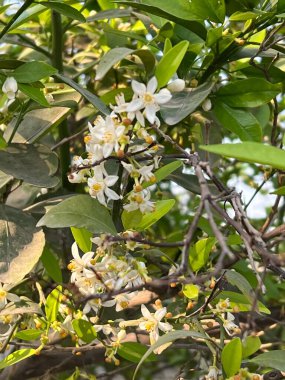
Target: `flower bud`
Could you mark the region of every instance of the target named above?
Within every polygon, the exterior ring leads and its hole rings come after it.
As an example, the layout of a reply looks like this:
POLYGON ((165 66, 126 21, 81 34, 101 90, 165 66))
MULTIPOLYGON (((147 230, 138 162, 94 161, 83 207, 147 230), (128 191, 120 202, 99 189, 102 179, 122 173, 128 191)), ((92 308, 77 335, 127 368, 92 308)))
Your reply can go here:
POLYGON ((202 103, 202 107, 205 112, 207 112, 211 110, 212 106, 211 100, 208 98, 202 103))
POLYGON ((185 81, 182 79, 176 79, 167 85, 168 90, 172 92, 179 92, 184 90, 185 86, 185 81))

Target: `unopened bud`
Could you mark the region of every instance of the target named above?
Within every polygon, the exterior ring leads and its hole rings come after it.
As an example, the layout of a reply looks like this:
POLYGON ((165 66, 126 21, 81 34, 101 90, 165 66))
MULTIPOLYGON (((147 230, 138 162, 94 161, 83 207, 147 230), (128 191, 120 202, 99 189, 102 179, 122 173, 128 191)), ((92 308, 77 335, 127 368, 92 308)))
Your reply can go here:
POLYGON ((238 313, 240 310, 240 308, 236 305, 234 306, 233 307, 233 312, 238 313))
POLYGON ((147 144, 152 144, 154 140, 153 139, 151 136, 147 136, 146 135, 145 140, 147 144))
POLYGON ((134 187, 134 191, 137 192, 141 192, 143 189, 141 185, 135 185, 134 187))
POLYGON ((117 153, 117 157, 119 158, 123 158, 125 156, 125 152, 123 150, 119 149, 117 153))
POLYGON ((128 118, 124 118, 122 121, 123 125, 128 126, 130 126, 132 124, 132 120, 131 120, 128 118))
POLYGON ((205 112, 207 112, 211 110, 212 106, 211 100, 208 98, 202 103, 202 107, 205 112))
POLYGON ((155 302, 156 307, 160 309, 163 307, 162 304, 161 300, 159 299, 158 298, 155 302))
POLYGON ((235 38, 235 42, 240 46, 243 46, 244 45, 246 41, 243 39, 239 38, 235 38))
POLYGON ((189 301, 186 307, 186 310, 191 310, 192 309, 194 305, 192 301, 189 301))
POLYGON ((184 90, 185 86, 185 81, 182 79, 176 79, 167 85, 168 90, 172 92, 179 92, 184 90))
POLYGON ((167 312, 165 316, 165 318, 172 318, 173 316, 174 315, 170 312, 167 312))
POLYGON ((192 79, 190 83, 190 85, 192 88, 196 88, 198 85, 198 80, 196 79, 192 79))

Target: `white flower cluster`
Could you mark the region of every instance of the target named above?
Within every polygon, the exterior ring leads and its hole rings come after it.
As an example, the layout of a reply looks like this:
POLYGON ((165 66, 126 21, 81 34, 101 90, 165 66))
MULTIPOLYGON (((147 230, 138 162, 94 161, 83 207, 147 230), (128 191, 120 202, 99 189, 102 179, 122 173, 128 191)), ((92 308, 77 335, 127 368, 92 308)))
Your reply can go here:
POLYGON ((134 94, 130 103, 126 102, 123 93, 116 97, 116 105, 111 105, 112 111, 111 115, 105 118, 98 116, 93 125, 89 122, 89 133, 85 138, 87 158, 83 158, 78 156, 74 157, 72 164, 73 171, 69 176, 69 181, 73 183, 87 182, 90 195, 106 207, 111 200, 117 200, 121 197, 111 188, 118 182, 118 175, 109 175, 105 166, 106 160, 112 156, 119 158, 127 174, 134 179, 134 191, 127 196, 128 203, 123 207, 128 211, 140 210, 143 214, 154 210, 154 204, 150 200, 150 190, 143 190, 143 182, 155 182, 153 171, 158 165, 157 159, 152 165, 142 165, 134 159, 135 155, 145 150, 148 154, 156 152, 158 148, 149 132, 146 122, 160 126, 160 122, 156 114, 160 109, 160 105, 167 103, 172 97, 171 93, 166 87, 156 92, 158 84, 157 80, 154 76, 146 85, 133 80, 132 87, 134 94))
POLYGON ((227 333, 231 336, 235 334, 240 332, 240 330, 239 326, 234 323, 235 318, 233 314, 229 311, 233 310, 230 307, 230 303, 228 298, 224 299, 226 300, 221 299, 217 304, 215 309, 213 309, 214 312, 219 315, 223 323, 223 326, 227 333))
POLYGON ((1 104, 0 112, 3 113, 7 112, 9 105, 11 105, 15 100, 18 89, 18 85, 17 82, 14 77, 7 77, 2 87, 2 90, 5 96, 3 100, 4 100, 4 103, 1 104))
MULTIPOLYGON (((102 306, 109 307, 115 306, 117 312, 127 308, 131 299, 138 293, 130 290, 133 288, 142 285, 150 279, 147 274, 147 270, 144 263, 134 259, 129 255, 123 258, 118 258, 109 252, 105 252, 100 246, 96 252, 87 252, 81 258, 76 242, 72 246, 72 253, 73 259, 67 267, 72 272, 71 277, 71 282, 75 284, 82 295, 87 298, 92 297, 86 304, 83 310, 84 315, 93 310, 96 314, 102 306), (109 300, 102 302, 101 298, 102 294, 111 291, 118 292, 118 295, 115 295, 109 300), (123 292, 119 293, 121 289, 123 292), (129 293, 127 289, 130 289, 129 293)), ((98 238, 94 238, 95 242, 98 242, 98 238)))

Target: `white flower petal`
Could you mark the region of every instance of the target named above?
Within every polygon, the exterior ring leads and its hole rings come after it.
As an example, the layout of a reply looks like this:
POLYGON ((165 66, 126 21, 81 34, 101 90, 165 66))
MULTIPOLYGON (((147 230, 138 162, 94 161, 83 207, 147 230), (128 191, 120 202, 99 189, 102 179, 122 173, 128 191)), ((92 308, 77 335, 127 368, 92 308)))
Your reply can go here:
POLYGON ((164 104, 168 102, 172 97, 172 96, 169 90, 165 89, 164 89, 159 92, 159 93, 154 95, 155 101, 159 104, 164 104))
POLYGON ((146 91, 152 93, 153 95, 156 90, 158 85, 157 79, 155 76, 151 78, 147 85, 146 91))
POLYGON ((157 107, 154 105, 147 105, 145 109, 145 114, 148 121, 152 124, 154 124, 157 110, 157 107))
POLYGON ((135 81, 137 80, 132 80, 131 85, 133 90, 135 94, 142 96, 146 91, 146 86, 142 83, 135 81))
POLYGON ((114 191, 108 188, 105 189, 105 194, 107 195, 108 199, 116 200, 120 199, 120 196, 114 191))
POLYGON ((144 107, 144 103, 142 99, 140 98, 136 98, 138 99, 134 99, 132 102, 131 101, 128 105, 126 109, 127 112, 135 112, 143 108, 144 107))
POLYGON ((144 318, 149 319, 153 318, 152 317, 151 313, 149 311, 145 305, 143 303, 141 306, 141 312, 144 318))
POLYGON ((114 175, 109 175, 111 176, 107 176, 104 181, 107 187, 112 187, 117 181, 119 177, 114 175))

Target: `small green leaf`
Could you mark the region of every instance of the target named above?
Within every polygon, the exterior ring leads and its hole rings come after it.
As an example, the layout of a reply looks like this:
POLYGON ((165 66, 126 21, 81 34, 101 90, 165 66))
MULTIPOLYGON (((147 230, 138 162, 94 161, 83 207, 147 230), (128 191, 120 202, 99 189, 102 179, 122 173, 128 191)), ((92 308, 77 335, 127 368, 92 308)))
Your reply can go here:
POLYGON ((43 106, 46 107, 50 107, 50 104, 49 104, 40 88, 34 87, 31 86, 27 84, 20 83, 18 84, 19 90, 20 90, 31 99, 43 106))
POLYGON ((183 286, 182 290, 184 295, 189 299, 198 299, 199 294, 199 290, 200 290, 198 286, 193 284, 187 284, 183 286))
POLYGON ((171 78, 176 72, 185 55, 189 45, 189 41, 181 41, 167 52, 162 58, 156 66, 155 75, 158 81, 158 86, 161 87, 165 86, 171 78))
POLYGON ((48 247, 46 246, 43 251, 41 258, 41 260, 46 271, 49 276, 57 283, 62 283, 62 273, 59 265, 59 261, 48 247))
POLYGON ((76 9, 66 4, 58 2, 52 1, 49 2, 43 1, 40 4, 55 11, 67 17, 72 19, 77 20, 84 23, 86 20, 84 16, 76 9))
POLYGON ((189 254, 189 263, 191 267, 194 272, 199 271, 208 261, 209 255, 212 249, 216 242, 215 238, 209 237, 211 238, 202 239, 200 240, 192 246, 190 247, 189 254))
POLYGON ((85 253, 91 251, 92 243, 90 239, 92 238, 92 233, 85 229, 86 228, 81 228, 71 227, 71 231, 74 238, 77 244, 81 250, 85 253))
POLYGON ((48 77, 57 73, 57 69, 56 69, 49 65, 44 62, 38 61, 32 61, 24 64, 20 66, 14 71, 13 76, 19 83, 32 83, 44 78, 48 77))
POLYGON ((6 147, 7 145, 6 141, 5 140, 2 136, 1 134, 0 137, 0 149, 2 149, 6 147))
MULTIPOLYGON (((121 344, 117 351, 118 355, 127 360, 134 363, 139 363, 144 354, 148 351, 148 347, 140 343, 136 342, 126 342, 121 344)), ((146 361, 146 362, 151 361, 155 361, 157 360, 155 355, 151 354, 146 361)))
POLYGON ((253 302, 254 292, 251 286, 245 277, 239 273, 234 270, 227 270, 225 276, 228 281, 231 285, 236 286, 248 300, 249 302, 253 302))
POLYGON ((258 351, 261 345, 261 342, 258 336, 249 336, 245 338, 245 339, 242 343, 242 357, 245 358, 249 357, 257 351, 258 351))
POLYGON ((231 144, 218 144, 205 146, 201 144, 200 149, 232 158, 251 163, 255 163, 267 165, 271 166, 278 169, 285 170, 285 151, 281 149, 275 147, 254 142, 243 142, 245 143, 231 144))
POLYGON ((258 121, 254 116, 254 115, 247 110, 237 109, 232 108, 225 104, 221 102, 216 102, 213 110, 218 120, 222 125, 225 129, 229 130, 235 134, 243 141, 253 141, 260 142, 262 138, 262 130, 260 125, 258 121))
POLYGON ((130 212, 123 210, 121 218, 122 218, 122 222, 125 229, 126 230, 134 228, 136 228, 137 225, 139 225, 142 219, 143 215, 139 210, 130 211, 130 212))
POLYGON ((56 228, 71 227, 84 228, 93 233, 107 233, 116 234, 116 229, 108 210, 96 200, 87 195, 76 195, 78 196, 73 196, 63 201, 49 210, 46 215, 41 218, 38 223, 38 226, 46 226, 50 228, 56 228))
POLYGON ((43 331, 35 329, 28 329, 26 330, 20 331, 15 334, 15 336, 18 340, 19 339, 27 341, 37 340, 41 335, 43 332, 43 331))
MULTIPOLYGON (((155 183, 159 183, 160 182, 166 178, 172 173, 183 165, 181 161, 174 161, 167 164, 158 169, 154 174, 156 179, 155 183)), ((146 188, 154 184, 150 182, 146 182, 143 184, 143 188, 146 188)))
POLYGON ((216 93, 217 98, 223 102, 230 106, 239 108, 244 107, 257 107, 265 103, 270 102, 272 98, 273 98, 279 94, 281 90, 281 86, 278 84, 273 84, 269 82, 264 79, 260 78, 257 81, 256 78, 250 78, 232 82, 220 88, 216 93))
POLYGON ((16 351, 11 354, 9 354, 6 358, 1 361, 0 362, 0 369, 3 369, 10 366, 15 364, 35 354, 36 350, 34 349, 22 349, 16 351))
POLYGON ((239 370, 241 366, 242 358, 242 347, 241 340, 238 338, 233 338, 228 344, 227 343, 223 349, 221 356, 222 365, 227 377, 230 377, 236 374, 239 370))
POLYGON ((285 195, 285 186, 279 188, 273 192, 271 193, 274 194, 281 195, 285 195))
POLYGON ((143 215, 141 222, 137 225, 137 229, 142 230, 144 230, 148 228, 155 223, 171 210, 175 204, 175 200, 173 199, 169 199, 167 200, 163 200, 156 202, 154 211, 143 215))
POLYGON ((247 12, 243 12, 237 11, 230 16, 229 20, 232 21, 242 21, 251 20, 256 18, 260 15, 256 12, 248 11, 247 12))
POLYGON ((81 319, 76 319, 72 321, 72 325, 78 337, 82 340, 87 343, 91 343, 97 337, 97 333, 95 329, 92 324, 88 321, 81 319))
POLYGON ((46 300, 45 309, 46 317, 48 322, 52 323, 53 322, 57 319, 58 312, 60 304, 60 300, 62 293, 62 286, 59 285, 49 294, 46 300))
POLYGON ((261 354, 250 360, 250 362, 256 363, 262 367, 266 367, 273 368, 280 371, 285 371, 285 350, 271 350, 273 351, 266 352, 261 354))

